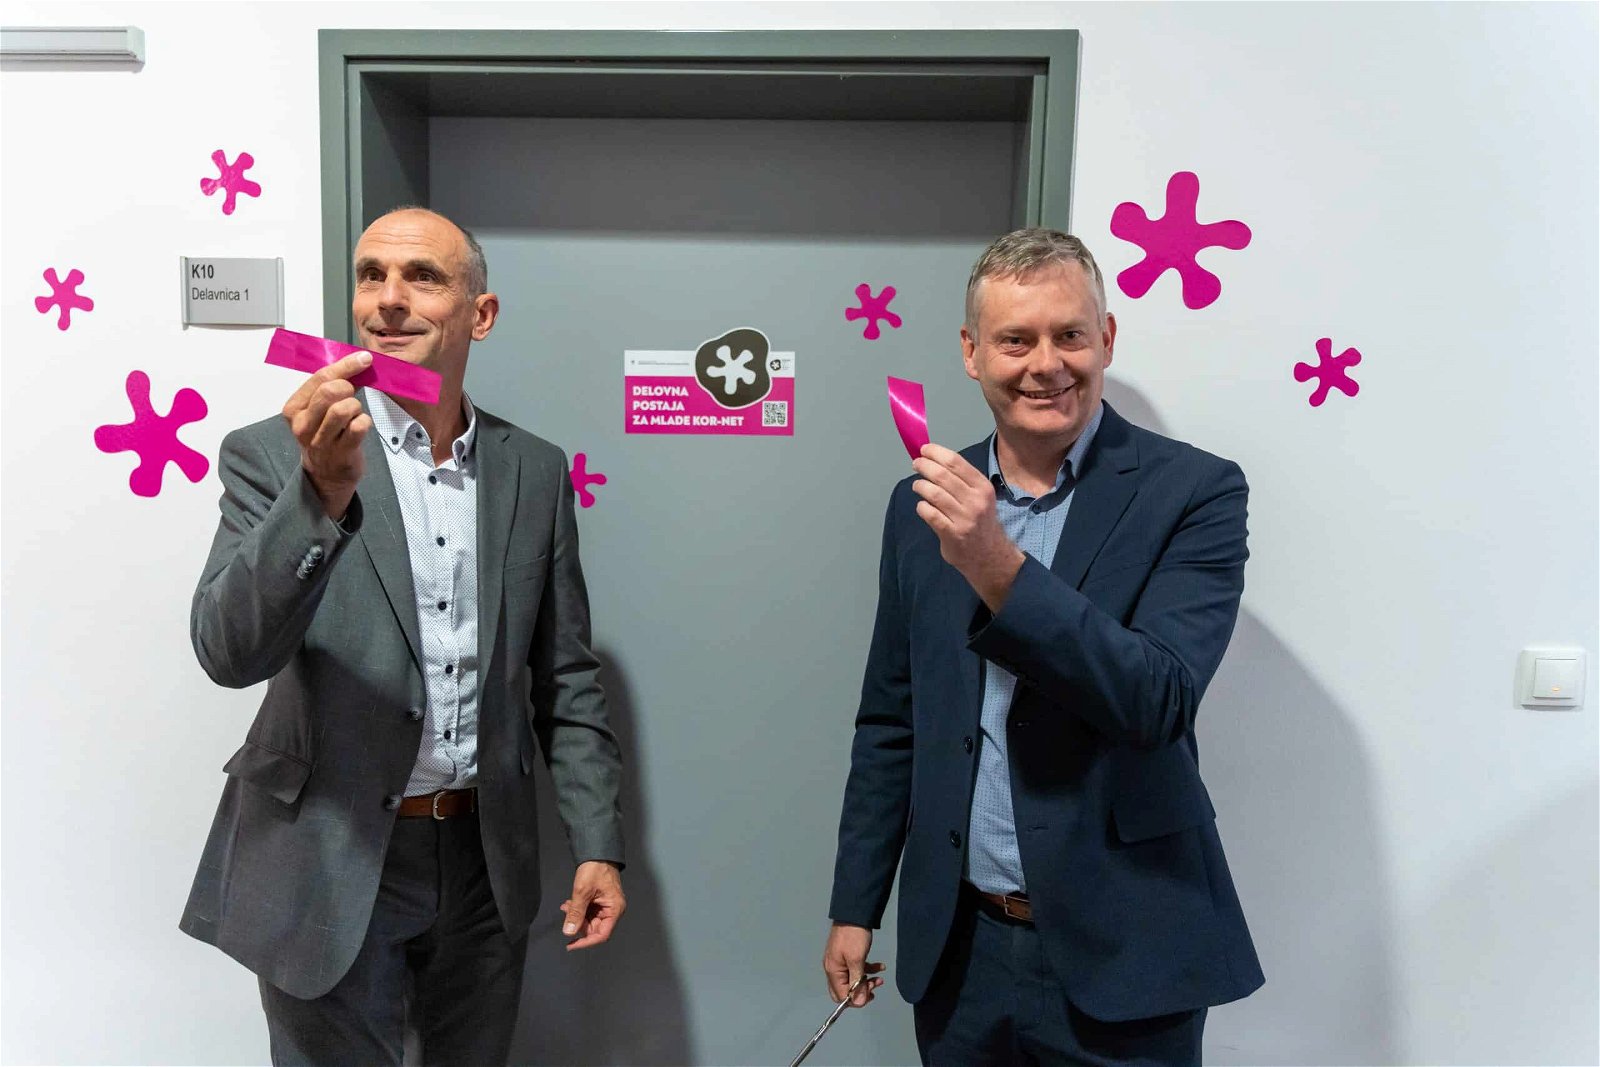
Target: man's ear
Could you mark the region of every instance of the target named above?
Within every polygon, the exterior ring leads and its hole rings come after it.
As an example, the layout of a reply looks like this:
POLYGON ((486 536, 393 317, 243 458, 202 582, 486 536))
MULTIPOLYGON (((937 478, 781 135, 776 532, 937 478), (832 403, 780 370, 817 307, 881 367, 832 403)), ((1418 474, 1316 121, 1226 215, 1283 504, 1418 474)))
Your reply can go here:
POLYGON ((497 318, 499 307, 498 297, 492 293, 483 293, 475 299, 475 320, 472 332, 472 339, 479 342, 489 335, 497 318))
POLYGON ((976 358, 977 343, 970 329, 964 324, 960 330, 960 337, 962 349, 964 367, 968 376, 974 380, 979 379, 976 358))
POLYGON ((1106 353, 1103 367, 1109 367, 1112 361, 1117 325, 1114 315, 1108 312, 1106 316, 1106 325, 1103 332, 1103 345, 1106 353))

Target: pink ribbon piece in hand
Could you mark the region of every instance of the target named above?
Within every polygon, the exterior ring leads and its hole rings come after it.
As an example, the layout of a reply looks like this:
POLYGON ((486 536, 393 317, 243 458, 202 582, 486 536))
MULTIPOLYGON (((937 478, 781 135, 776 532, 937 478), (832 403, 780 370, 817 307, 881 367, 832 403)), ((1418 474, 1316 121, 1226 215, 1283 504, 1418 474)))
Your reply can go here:
POLYGON ((369 367, 349 379, 356 387, 373 387, 392 396, 412 399, 429 404, 438 404, 442 380, 438 373, 387 355, 336 341, 279 328, 275 331, 268 348, 265 363, 311 374, 350 355, 368 351, 374 360, 369 367))
POLYGON ((922 447, 930 441, 923 387, 921 383, 889 376, 887 380, 891 412, 896 428, 909 455, 913 460, 920 456, 922 447))

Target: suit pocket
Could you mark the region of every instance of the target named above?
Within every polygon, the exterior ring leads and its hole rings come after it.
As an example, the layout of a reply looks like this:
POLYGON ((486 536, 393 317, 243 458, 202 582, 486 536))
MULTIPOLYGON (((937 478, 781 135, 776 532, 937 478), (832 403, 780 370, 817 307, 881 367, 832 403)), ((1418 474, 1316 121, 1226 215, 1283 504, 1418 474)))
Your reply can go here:
POLYGON ((547 563, 547 554, 542 554, 534 558, 514 562, 507 565, 504 571, 504 583, 507 587, 535 580, 544 574, 547 563))
POLYGON ((1201 826, 1215 820, 1215 812, 1192 757, 1183 743, 1179 742, 1156 750, 1123 750, 1116 791, 1112 800, 1112 817, 1117 837, 1125 844, 1149 840, 1201 826))
POLYGON ((295 804, 310 774, 311 765, 297 757, 246 741, 223 767, 224 772, 235 777, 286 805, 295 804))

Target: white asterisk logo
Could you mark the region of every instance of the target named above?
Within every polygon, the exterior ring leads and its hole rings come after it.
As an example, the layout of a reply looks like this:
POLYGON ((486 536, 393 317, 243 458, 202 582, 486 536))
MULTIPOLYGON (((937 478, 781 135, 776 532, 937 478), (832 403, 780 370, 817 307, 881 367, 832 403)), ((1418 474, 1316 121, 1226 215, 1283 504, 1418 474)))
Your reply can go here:
POLYGON ((735 393, 740 383, 753 384, 756 380, 756 373, 748 365, 754 357, 751 351, 743 350, 737 358, 732 357, 731 346, 723 345, 717 349, 715 354, 721 362, 720 366, 708 368, 705 372, 708 377, 723 377, 725 394, 731 396, 735 393))

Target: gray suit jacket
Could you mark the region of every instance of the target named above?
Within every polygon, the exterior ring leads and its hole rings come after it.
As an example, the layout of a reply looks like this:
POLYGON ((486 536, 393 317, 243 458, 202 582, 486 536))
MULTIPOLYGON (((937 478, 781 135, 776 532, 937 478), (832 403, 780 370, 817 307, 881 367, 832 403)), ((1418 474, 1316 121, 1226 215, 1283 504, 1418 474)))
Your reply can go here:
MULTIPOLYGON (((306 999, 326 993, 349 969, 367 930, 397 804, 419 753, 425 697, 411 567, 397 499, 380 442, 371 433, 365 443, 366 470, 342 533, 327 517, 300 465, 300 449, 281 416, 231 432, 221 445, 221 520, 192 605, 191 635, 200 663, 216 683, 235 688, 269 682, 244 744, 222 768, 229 775, 181 923, 182 930, 221 949, 287 993, 306 999)), ((542 756, 553 776, 560 811, 577 860, 623 861, 618 796, 620 761, 597 676, 566 458, 560 449, 478 408, 477 456, 480 678, 478 758, 480 820, 492 890, 505 927, 515 937, 530 924, 540 901, 533 761, 542 756)))

